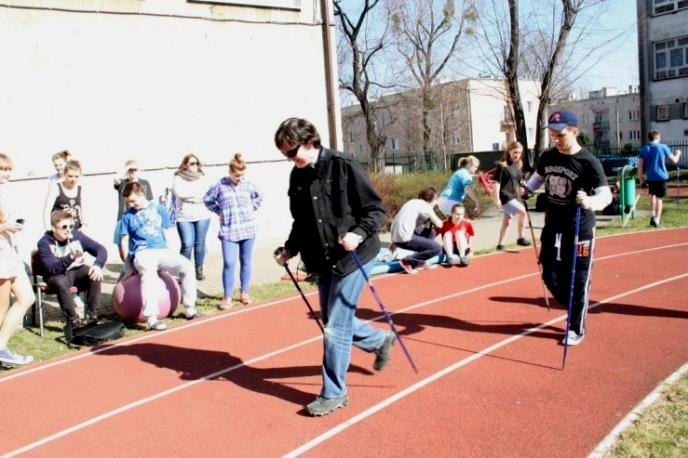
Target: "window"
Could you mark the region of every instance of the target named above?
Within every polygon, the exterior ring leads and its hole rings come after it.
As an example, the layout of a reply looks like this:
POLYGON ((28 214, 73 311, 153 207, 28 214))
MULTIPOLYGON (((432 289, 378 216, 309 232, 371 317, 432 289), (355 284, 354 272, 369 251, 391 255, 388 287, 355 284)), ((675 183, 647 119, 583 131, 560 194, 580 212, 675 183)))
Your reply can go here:
MULTIPOLYGON (((654 43, 654 65, 655 63, 654 76, 655 80, 684 76, 688 76, 688 37, 682 37, 654 43)), ((684 1, 688 4, 688 0, 684 1)))
POLYGON ((452 135, 452 142, 454 145, 458 145, 461 141, 461 137, 459 132, 458 131, 454 131, 452 135))
POLYGON ((654 14, 657 15, 672 12, 683 9, 688 7, 688 0, 653 0, 654 14))
POLYGON ((633 113, 634 112, 630 111, 628 113, 628 118, 629 120, 633 120, 633 113))
POLYGON ((396 139, 394 138, 392 138, 391 141, 391 149, 395 151, 398 150, 398 144, 396 139))
POLYGON ((623 139, 623 132, 619 131, 619 141, 622 141, 623 139))
POLYGON ((532 112, 532 101, 527 101, 527 110, 529 113, 532 112))
POLYGON ((683 103, 683 117, 684 119, 688 119, 688 103, 683 103))
POLYGON ((354 136, 353 132, 349 132, 349 143, 354 144, 355 142, 354 136))
POLYGON ((657 121, 664 121, 669 120, 669 105, 660 105, 658 106, 657 107, 657 117, 656 115, 657 121))
POLYGON ((492 146, 492 150, 495 151, 499 151, 500 149, 500 143, 493 143, 492 146))

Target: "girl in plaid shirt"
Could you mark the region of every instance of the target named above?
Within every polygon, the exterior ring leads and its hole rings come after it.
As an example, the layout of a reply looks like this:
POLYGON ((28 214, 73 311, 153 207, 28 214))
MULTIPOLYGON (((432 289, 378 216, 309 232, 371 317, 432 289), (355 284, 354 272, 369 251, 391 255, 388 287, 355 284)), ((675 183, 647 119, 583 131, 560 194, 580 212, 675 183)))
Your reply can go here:
POLYGON ((229 163, 229 175, 221 179, 211 187, 205 195, 203 201, 208 209, 219 216, 220 222, 220 228, 218 236, 222 244, 223 262, 223 283, 224 297, 219 308, 225 310, 231 307, 232 295, 234 284, 234 268, 238 257, 240 261, 240 281, 241 285, 240 302, 245 305, 250 304, 251 300, 248 293, 251 273, 251 260, 257 227, 254 213, 260 206, 262 202, 262 196, 253 184, 243 179, 247 165, 241 154, 237 152, 229 163))

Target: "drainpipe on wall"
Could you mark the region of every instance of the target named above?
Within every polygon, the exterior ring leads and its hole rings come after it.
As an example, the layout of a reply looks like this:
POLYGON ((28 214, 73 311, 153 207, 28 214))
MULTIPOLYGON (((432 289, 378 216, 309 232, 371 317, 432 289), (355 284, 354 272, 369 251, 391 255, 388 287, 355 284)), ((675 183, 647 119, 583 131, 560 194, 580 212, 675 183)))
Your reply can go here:
POLYGON ((340 149, 338 144, 337 133, 337 121, 338 117, 335 108, 335 96, 336 92, 333 67, 331 21, 330 23, 329 0, 321 0, 321 7, 323 34, 323 45, 326 83, 326 95, 328 118, 329 142, 329 146, 334 149, 340 149))

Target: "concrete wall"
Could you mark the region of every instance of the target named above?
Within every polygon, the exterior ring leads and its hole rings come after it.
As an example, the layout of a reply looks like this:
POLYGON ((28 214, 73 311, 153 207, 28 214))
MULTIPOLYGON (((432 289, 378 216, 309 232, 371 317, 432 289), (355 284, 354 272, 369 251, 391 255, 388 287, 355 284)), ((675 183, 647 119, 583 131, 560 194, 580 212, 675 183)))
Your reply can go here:
POLYGON ((82 162, 85 173, 119 171, 126 158, 139 157, 144 168, 176 165, 185 152, 194 151, 207 163, 225 163, 231 154, 240 150, 252 162, 279 158, 271 138, 279 122, 292 114, 308 118, 316 124, 325 140, 328 136, 321 25, 313 2, 290 0, 292 4, 301 4, 301 10, 291 10, 195 4, 180 0, 41 1, 15 0, 0 6, 0 60, 4 65, 0 77, 0 150, 11 154, 16 161, 15 177, 44 176, 51 172, 49 157, 60 149, 70 149, 82 162))

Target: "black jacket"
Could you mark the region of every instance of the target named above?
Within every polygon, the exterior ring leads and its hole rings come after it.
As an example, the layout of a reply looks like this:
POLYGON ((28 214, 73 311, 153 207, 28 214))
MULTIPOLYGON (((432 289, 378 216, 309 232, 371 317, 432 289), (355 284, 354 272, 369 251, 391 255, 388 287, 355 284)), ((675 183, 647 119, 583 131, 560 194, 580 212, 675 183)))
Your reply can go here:
POLYGON ((340 236, 351 231, 364 237, 357 251, 364 264, 379 254, 380 246, 378 231, 385 217, 382 201, 360 164, 353 158, 337 151, 321 148, 319 157, 315 164, 301 169, 294 167, 290 175, 289 196, 291 214, 294 220, 290 234, 285 246, 291 255, 300 254, 308 272, 318 273, 333 269, 334 273, 344 276, 354 271, 358 267, 352 257, 338 242, 340 236))

